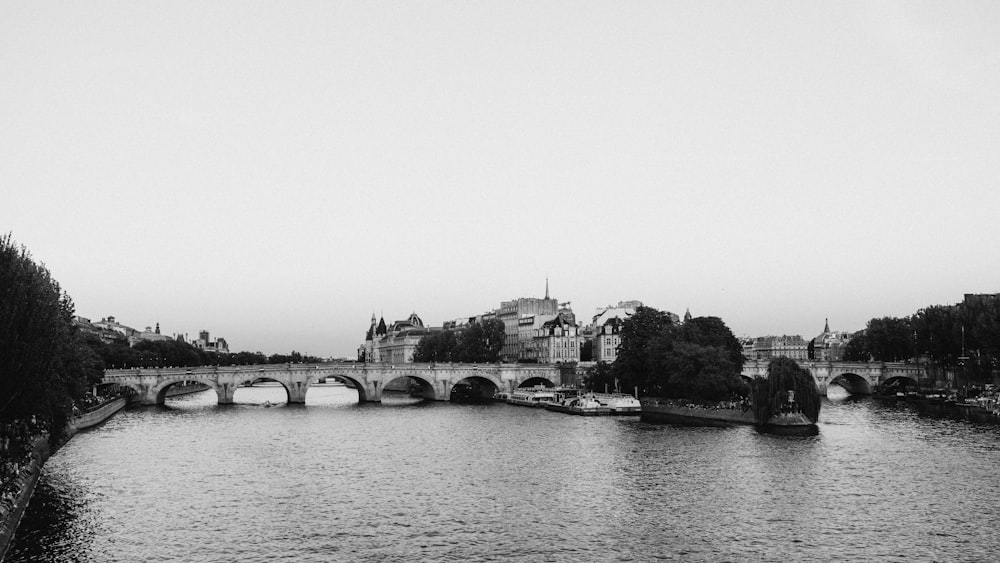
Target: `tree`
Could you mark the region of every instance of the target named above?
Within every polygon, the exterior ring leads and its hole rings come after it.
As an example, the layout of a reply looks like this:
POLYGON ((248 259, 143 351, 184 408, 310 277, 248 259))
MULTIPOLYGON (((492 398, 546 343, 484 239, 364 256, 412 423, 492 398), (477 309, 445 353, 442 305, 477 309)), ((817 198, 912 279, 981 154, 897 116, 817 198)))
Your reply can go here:
POLYGON ((739 341, 731 331, 719 317, 708 316, 710 317, 697 317, 690 319, 679 327, 683 340, 690 343, 694 343, 704 346, 721 348, 725 352, 732 366, 738 366, 741 372, 743 363, 743 348, 739 341))
POLYGON ((493 363, 498 362, 504 339, 504 323, 497 319, 481 322, 476 321, 472 323, 457 335, 456 354, 456 361, 470 363, 493 363))
POLYGON ((800 412, 814 424, 818 419, 821 399, 813 377, 807 369, 800 367, 792 358, 780 357, 772 360, 768 365, 768 378, 758 378, 753 382, 751 394, 752 398, 752 408, 756 422, 760 424, 766 423, 771 417, 782 412, 794 411, 800 412), (790 401, 789 391, 792 392, 790 401))
POLYGON ((589 339, 583 343, 581 347, 580 356, 580 362, 586 362, 593 361, 593 341, 589 339))
POLYGON ((455 350, 457 346, 457 340, 454 331, 446 330, 446 331, 431 333, 422 337, 415 347, 413 358, 413 362, 450 362, 455 361, 455 350))
POLYGON ((866 362, 871 360, 871 355, 868 349, 863 329, 854 334, 845 346, 843 356, 843 361, 862 362, 866 362))
MULTIPOLYGON (((722 348, 710 345, 706 346, 694 342, 678 341, 671 344, 669 350, 659 353, 654 352, 654 358, 658 359, 658 371, 666 375, 653 385, 655 394, 675 398, 683 398, 704 401, 717 401, 729 398, 735 395, 746 394, 745 386, 731 360, 722 348)), ((666 345, 666 339, 660 339, 654 343, 654 350, 660 346, 666 345)))
POLYGON ((911 323, 909 318, 882 317, 884 318, 874 318, 869 321, 865 331, 866 346, 875 361, 895 362, 902 361, 914 356, 914 346, 911 323))
POLYGON ((650 388, 655 377, 650 362, 649 347, 651 340, 666 333, 667 329, 672 326, 672 320, 667 313, 645 306, 639 306, 633 315, 623 322, 620 332, 621 340, 616 360, 613 365, 613 376, 626 388, 639 387, 641 391, 650 388))
POLYGON ((495 363, 499 360, 504 338, 504 323, 495 319, 482 322, 473 322, 461 330, 447 330, 428 334, 422 337, 414 349, 413 362, 454 362, 477 363, 495 363))
POLYGON ((37 265, 23 246, 17 248, 9 234, 0 238, 0 429, 20 425, 33 418, 49 427, 52 439, 58 439, 65 428, 75 401, 80 400, 94 378, 97 364, 80 337, 73 323, 74 305, 43 265, 37 265))
POLYGON ((602 391, 605 389, 614 389, 616 386, 615 376, 611 364, 604 361, 600 361, 588 369, 583 381, 585 388, 597 391, 602 391))
POLYGON ((713 401, 723 399, 735 394, 745 394, 747 390, 740 377, 743 365, 742 346, 722 320, 717 317, 701 317, 690 319, 682 325, 673 325, 668 314, 646 307, 640 307, 622 326, 619 353, 611 374, 617 384, 626 389, 637 387, 646 395, 682 398, 703 401, 713 401))

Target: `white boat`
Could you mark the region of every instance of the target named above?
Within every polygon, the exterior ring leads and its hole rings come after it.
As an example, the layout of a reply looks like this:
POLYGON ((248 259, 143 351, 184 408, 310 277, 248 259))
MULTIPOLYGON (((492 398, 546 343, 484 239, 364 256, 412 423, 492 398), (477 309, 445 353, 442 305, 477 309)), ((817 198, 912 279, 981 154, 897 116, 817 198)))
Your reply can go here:
POLYGON ((618 393, 605 394, 595 393, 592 396, 603 406, 609 408, 612 414, 625 415, 640 415, 642 410, 642 406, 639 400, 631 395, 618 393))
POLYGON ((569 414, 585 416, 593 416, 614 414, 609 407, 603 405, 591 394, 577 395, 579 394, 563 394, 557 393, 556 401, 545 406, 547 410, 569 414))
POLYGON ((518 389, 511 393, 507 400, 508 403, 517 405, 535 407, 542 407, 555 401, 555 393, 545 388, 536 387, 527 389, 518 389))

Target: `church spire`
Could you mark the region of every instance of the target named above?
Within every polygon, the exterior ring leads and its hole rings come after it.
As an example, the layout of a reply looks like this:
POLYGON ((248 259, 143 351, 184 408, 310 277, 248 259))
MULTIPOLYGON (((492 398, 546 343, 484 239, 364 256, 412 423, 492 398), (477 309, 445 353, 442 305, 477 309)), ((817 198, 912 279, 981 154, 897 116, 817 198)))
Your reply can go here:
POLYGON ((830 333, 829 323, 828 322, 828 318, 826 318, 825 321, 826 321, 825 324, 824 333, 830 333))

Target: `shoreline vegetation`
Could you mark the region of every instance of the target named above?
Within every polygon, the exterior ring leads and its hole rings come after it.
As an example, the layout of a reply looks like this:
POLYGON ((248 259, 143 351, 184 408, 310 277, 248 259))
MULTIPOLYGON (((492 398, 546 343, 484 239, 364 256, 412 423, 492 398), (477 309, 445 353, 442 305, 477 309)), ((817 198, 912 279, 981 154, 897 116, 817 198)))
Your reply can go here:
POLYGON ((75 310, 72 299, 61 288, 44 265, 37 264, 25 247, 16 245, 9 233, 0 237, 0 386, 0 554, 5 553, 31 495, 44 460, 69 439, 77 430, 97 424, 124 406, 126 401, 117 388, 100 386, 104 367, 102 359, 83 339, 73 321, 75 310))
MULTIPOLYGON (((33 491, 37 476, 45 459, 79 430, 102 422, 127 403, 126 390, 102 384, 105 367, 136 367, 221 365, 300 362, 320 362, 320 358, 305 356, 294 351, 289 355, 243 352, 224 354, 200 350, 183 341, 141 341, 133 346, 123 337, 106 341, 93 334, 83 334, 75 322, 75 307, 72 300, 43 264, 36 263, 28 250, 14 241, 11 233, 0 235, 0 560, 6 549, 33 491)), ((169 392, 170 396, 202 390, 207 387, 194 385, 169 392)))
POLYGON ((633 315, 623 321, 620 329, 621 341, 617 360, 612 364, 600 362, 589 371, 584 386, 594 390, 602 387, 635 389, 643 404, 642 420, 670 422, 716 424, 721 422, 756 425, 760 427, 816 427, 822 398, 811 374, 791 359, 782 357, 770 360, 767 377, 748 382, 742 378, 743 356, 742 345, 719 317, 696 317, 686 314, 682 323, 676 315, 640 305, 633 315))

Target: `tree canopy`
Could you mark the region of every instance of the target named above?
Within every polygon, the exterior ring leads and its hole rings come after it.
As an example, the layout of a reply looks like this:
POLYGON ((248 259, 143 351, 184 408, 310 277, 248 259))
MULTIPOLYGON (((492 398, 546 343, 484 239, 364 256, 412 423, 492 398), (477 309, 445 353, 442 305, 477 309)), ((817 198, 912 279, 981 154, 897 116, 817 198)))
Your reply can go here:
POLYGON ((742 349, 739 342, 722 320, 717 317, 697 317, 675 326, 668 314, 649 307, 639 307, 634 315, 624 321, 621 331, 621 342, 617 359, 610 370, 594 370, 587 381, 593 386, 611 383, 625 390, 636 388, 644 395, 670 397, 709 401, 724 399, 736 394, 745 394, 747 389, 740 376, 743 364, 742 349))
POLYGON ((755 379, 752 386, 751 399, 752 408, 756 422, 762 424, 766 422, 773 416, 782 412, 800 412, 813 423, 817 422, 821 403, 821 398, 814 379, 808 370, 799 366, 794 360, 786 357, 780 357, 771 360, 768 367, 768 377, 755 379))
POLYGON ((9 234, 0 238, 0 424, 7 425, 34 418, 48 426, 54 439, 63 430, 76 400, 81 398, 89 386, 100 381, 101 374, 98 361, 82 340, 73 324, 74 306, 70 297, 64 292, 43 265, 36 264, 23 246, 18 249, 9 234))
POLYGON ((905 361, 915 357, 927 358, 934 364, 944 366, 958 366, 964 362, 971 377, 985 380, 1000 362, 1000 298, 992 295, 981 296, 971 295, 961 303, 947 306, 937 305, 924 307, 908 318, 883 317, 871 319, 864 330, 856 334, 849 342, 843 359, 853 361, 905 361))
POLYGON ((422 337, 414 351, 413 362, 452 362, 475 363, 498 363, 504 339, 504 323, 497 319, 480 322, 474 322, 460 330, 447 330, 431 333, 422 337))

